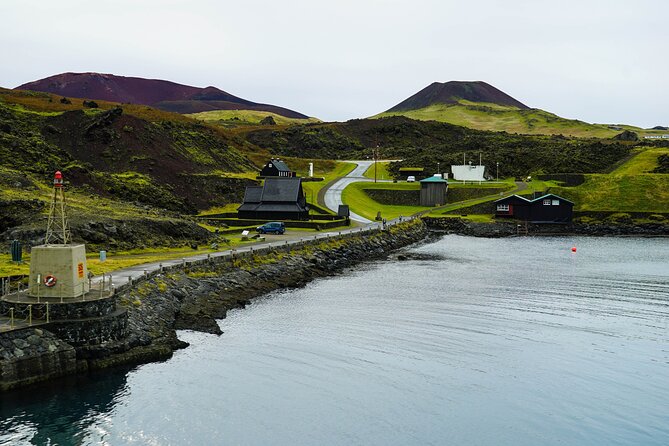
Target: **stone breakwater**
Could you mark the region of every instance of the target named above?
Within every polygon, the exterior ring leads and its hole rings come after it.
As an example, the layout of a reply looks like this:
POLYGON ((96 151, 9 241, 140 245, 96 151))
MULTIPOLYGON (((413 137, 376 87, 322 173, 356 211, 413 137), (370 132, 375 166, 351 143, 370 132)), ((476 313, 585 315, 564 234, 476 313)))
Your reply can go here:
POLYGON ((566 235, 613 236, 665 236, 669 235, 669 224, 659 223, 627 224, 614 224, 598 223, 588 224, 582 223, 560 224, 528 224, 526 233, 524 224, 514 221, 498 221, 490 223, 475 222, 455 217, 423 217, 425 224, 432 230, 443 231, 449 233, 478 237, 505 237, 517 235, 566 235))
POLYGON ((127 309, 127 337, 93 345, 71 345, 46 327, 24 329, 0 334, 0 391, 66 375, 125 364, 134 364, 168 359, 176 349, 187 347, 176 335, 176 330, 189 329, 218 335, 222 333, 216 320, 225 318, 227 311, 234 308, 242 308, 254 298, 280 288, 302 286, 315 278, 336 274, 363 261, 384 257, 397 249, 422 240, 429 235, 426 225, 419 219, 389 227, 386 231, 376 230, 339 236, 280 247, 263 248, 229 257, 219 257, 154 272, 131 284, 127 284, 117 289, 115 297, 120 308, 127 309))

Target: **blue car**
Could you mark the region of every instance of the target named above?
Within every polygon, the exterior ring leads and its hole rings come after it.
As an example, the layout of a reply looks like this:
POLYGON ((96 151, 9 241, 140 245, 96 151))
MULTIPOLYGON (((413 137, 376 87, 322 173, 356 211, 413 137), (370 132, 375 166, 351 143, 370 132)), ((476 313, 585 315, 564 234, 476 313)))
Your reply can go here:
POLYGON ((278 234, 280 235, 285 233, 285 224, 282 222, 270 222, 260 226, 256 228, 256 231, 261 234, 272 233, 278 234))

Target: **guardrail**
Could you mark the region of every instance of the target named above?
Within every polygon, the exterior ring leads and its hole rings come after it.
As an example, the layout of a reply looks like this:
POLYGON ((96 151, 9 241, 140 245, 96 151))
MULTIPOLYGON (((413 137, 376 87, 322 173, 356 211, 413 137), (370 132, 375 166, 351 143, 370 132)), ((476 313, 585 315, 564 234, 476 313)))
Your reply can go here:
POLYGON ((50 312, 49 303, 35 305, 31 304, 23 307, 11 307, 3 313, 0 313, 0 332, 7 331, 44 324, 50 322, 50 312))

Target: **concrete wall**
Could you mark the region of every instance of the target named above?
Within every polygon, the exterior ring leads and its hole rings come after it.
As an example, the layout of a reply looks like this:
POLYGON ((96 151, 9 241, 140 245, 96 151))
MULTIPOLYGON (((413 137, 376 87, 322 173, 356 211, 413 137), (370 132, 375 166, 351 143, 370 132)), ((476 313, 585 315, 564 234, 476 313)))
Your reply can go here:
POLYGON ((75 298, 87 293, 89 286, 87 276, 86 254, 84 245, 40 245, 32 248, 31 253, 29 290, 30 296, 75 298), (56 278, 56 284, 50 288, 44 284, 45 278, 50 275, 56 278))
POLYGON ((451 170, 453 174, 455 180, 466 181, 485 181, 484 176, 485 166, 473 165, 452 165, 451 170))

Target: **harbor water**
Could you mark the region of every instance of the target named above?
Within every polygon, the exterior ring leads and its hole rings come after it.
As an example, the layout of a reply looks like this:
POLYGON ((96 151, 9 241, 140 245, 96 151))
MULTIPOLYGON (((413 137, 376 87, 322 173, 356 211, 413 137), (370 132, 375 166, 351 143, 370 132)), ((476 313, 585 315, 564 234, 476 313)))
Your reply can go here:
POLYGON ((256 300, 245 309, 232 311, 220 324, 225 334, 218 336, 182 331, 178 336, 192 345, 167 361, 91 375, 3 395, 0 399, 0 445, 399 445, 668 445, 669 436, 669 238, 583 238, 573 237, 484 239, 451 235, 406 250, 408 259, 370 262, 335 277, 317 280, 300 289, 278 291, 256 300))

